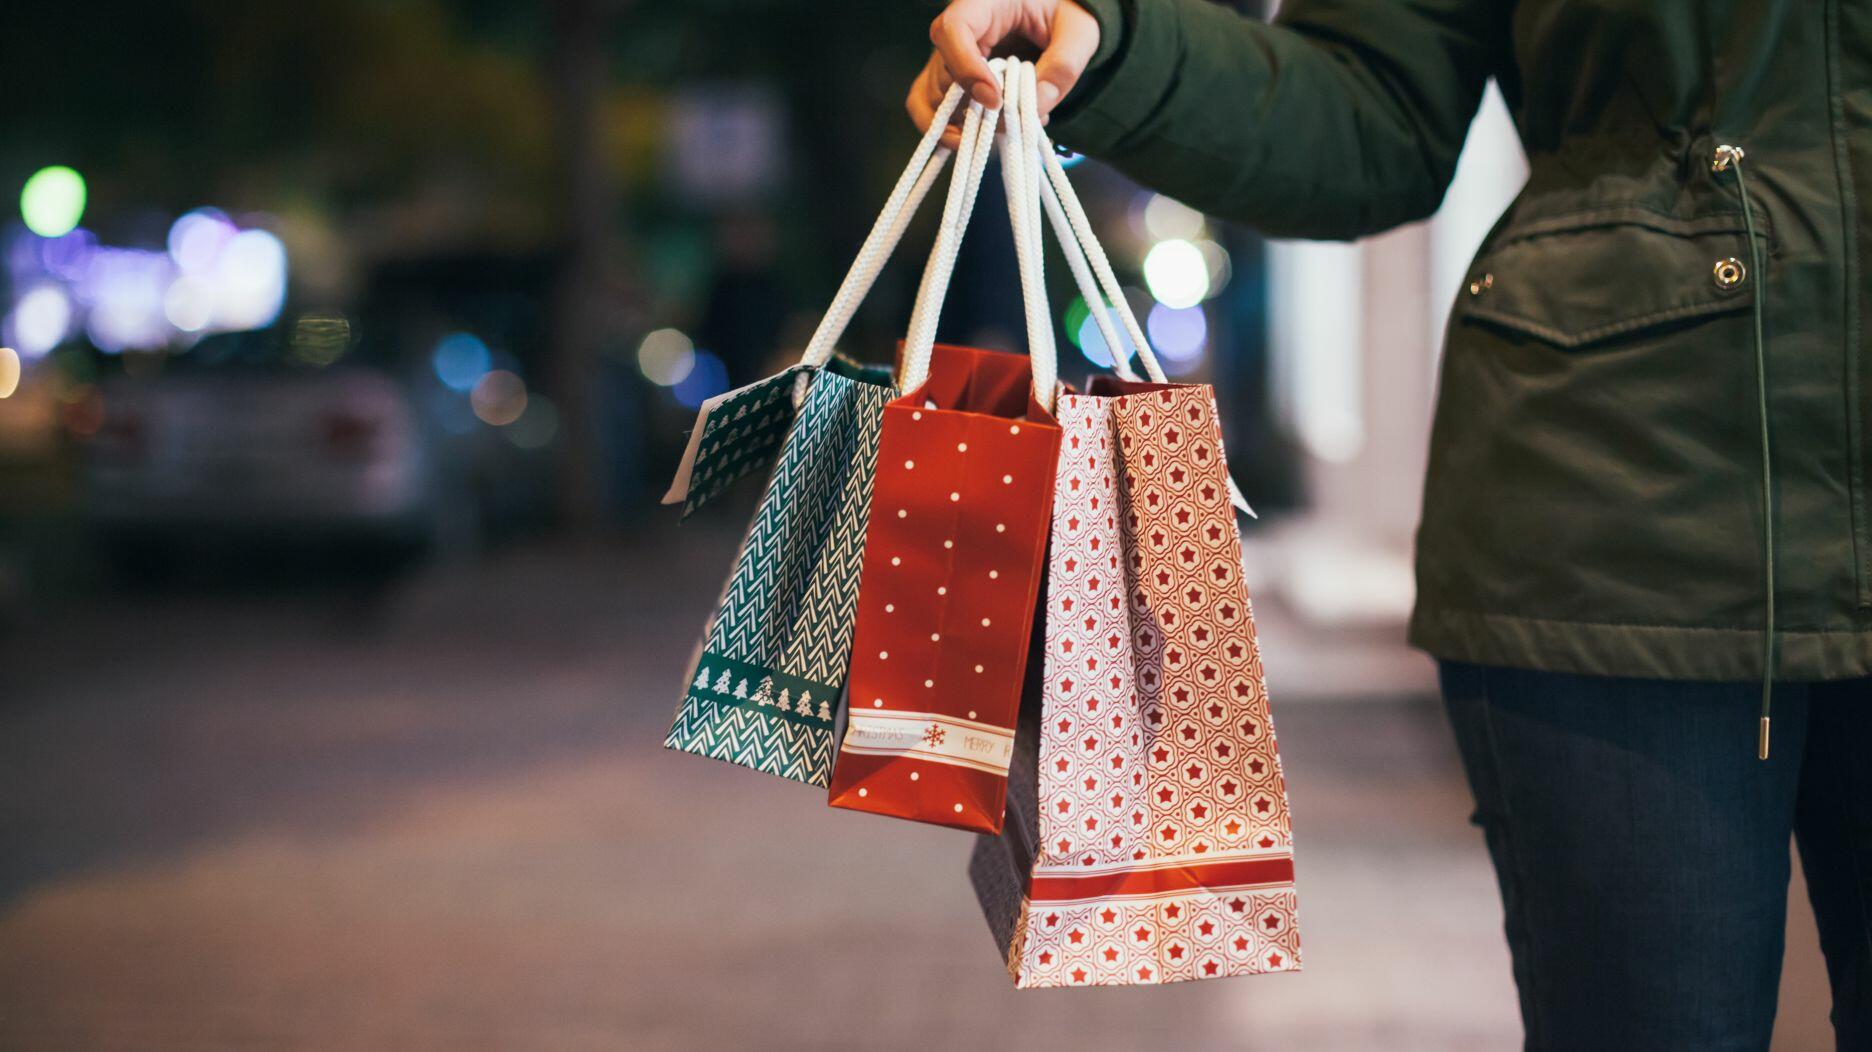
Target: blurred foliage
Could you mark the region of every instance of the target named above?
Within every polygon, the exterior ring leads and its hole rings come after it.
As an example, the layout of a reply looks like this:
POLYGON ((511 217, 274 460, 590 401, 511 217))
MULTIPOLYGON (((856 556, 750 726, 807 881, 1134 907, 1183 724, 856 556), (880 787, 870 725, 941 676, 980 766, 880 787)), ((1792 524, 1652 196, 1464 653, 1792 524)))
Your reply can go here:
POLYGON ((99 213, 115 206, 185 208, 211 195, 240 207, 306 194, 335 204, 405 194, 465 167, 523 191, 540 188, 550 126, 533 56, 495 41, 475 40, 439 0, 323 0, 315 4, 255 4, 216 0, 113 6, 108 16, 88 17, 83 5, 17 4, 9 14, 12 59, 0 66, 0 83, 14 103, 6 149, 8 167, 25 168, 53 155, 98 174, 99 213))
MULTIPOLYGON (((10 101, 0 153, 0 176, 21 176, 50 160, 73 164, 93 178, 93 215, 124 215, 144 208, 179 210, 212 200, 232 208, 314 207, 334 213, 452 194, 475 202, 455 211, 504 230, 544 228, 553 193, 552 3, 514 4, 505 0, 328 0, 296 4, 179 0, 158 4, 8 4, 9 59, 0 65, 0 86, 10 101)), ((610 0, 611 87, 600 111, 607 163, 626 201, 656 212, 664 203, 657 162, 668 93, 683 84, 716 81, 764 83, 786 101, 805 195, 836 206, 852 191, 888 183, 899 143, 851 134, 855 127, 900 126, 900 94, 924 53, 929 4, 867 0, 610 0)))

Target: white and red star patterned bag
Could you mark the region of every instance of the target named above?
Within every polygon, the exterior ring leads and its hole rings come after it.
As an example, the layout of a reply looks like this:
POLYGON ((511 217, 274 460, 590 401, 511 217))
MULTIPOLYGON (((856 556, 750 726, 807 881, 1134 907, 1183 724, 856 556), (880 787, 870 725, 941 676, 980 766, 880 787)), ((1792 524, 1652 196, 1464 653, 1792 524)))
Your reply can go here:
MULTIPOLYGON (((1247 592, 1213 392, 1209 386, 1166 383, 1060 168, 1041 142, 1056 214, 1062 204, 1081 245, 1066 252, 1083 280, 1085 252, 1154 382, 1096 379, 1087 395, 1062 394, 1054 411, 1064 434, 1056 477, 1038 709, 1021 728, 1004 832, 978 841, 970 872, 1018 987, 1144 984, 1289 970, 1300 967, 1288 806, 1247 592)), ((1123 347, 1102 311, 1094 311, 1110 347, 1123 347)), ((1035 136, 1038 116, 1023 115, 1035 136)))

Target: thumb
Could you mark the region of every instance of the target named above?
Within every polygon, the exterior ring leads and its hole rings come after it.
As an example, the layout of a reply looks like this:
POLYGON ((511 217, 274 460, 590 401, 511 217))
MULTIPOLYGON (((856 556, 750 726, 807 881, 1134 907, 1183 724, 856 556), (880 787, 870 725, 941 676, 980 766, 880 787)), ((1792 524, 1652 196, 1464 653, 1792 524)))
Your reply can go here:
POLYGON ((1042 116, 1047 115, 1076 84, 1084 72, 1099 43, 1100 29, 1098 22, 1086 9, 1069 0, 1063 0, 1058 4, 1047 47, 1036 62, 1037 108, 1042 116))

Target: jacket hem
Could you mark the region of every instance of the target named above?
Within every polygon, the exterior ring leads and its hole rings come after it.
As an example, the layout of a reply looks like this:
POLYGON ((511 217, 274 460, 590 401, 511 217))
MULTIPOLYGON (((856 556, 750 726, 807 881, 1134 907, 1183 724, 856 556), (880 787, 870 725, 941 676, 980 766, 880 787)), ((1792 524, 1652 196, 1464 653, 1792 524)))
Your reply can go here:
MULTIPOLYGON (((1762 636, 1759 629, 1607 623, 1541 619, 1419 604, 1410 620, 1409 643, 1439 659, 1477 664, 1587 675, 1702 681, 1750 681, 1762 678, 1762 636)), ((1838 680, 1872 676, 1872 628, 1831 630, 1793 630, 1778 633, 1776 679, 1802 681, 1838 680)))

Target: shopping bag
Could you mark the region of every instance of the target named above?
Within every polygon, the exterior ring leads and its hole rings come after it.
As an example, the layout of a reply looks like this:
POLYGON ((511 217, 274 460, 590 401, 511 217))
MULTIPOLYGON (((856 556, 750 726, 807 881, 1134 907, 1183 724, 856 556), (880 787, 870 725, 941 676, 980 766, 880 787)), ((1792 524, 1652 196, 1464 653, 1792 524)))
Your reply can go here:
POLYGON ((1064 435, 1053 504, 1042 669, 1026 711, 1002 835, 977 840, 970 876, 1017 985, 1024 987, 1155 983, 1297 969, 1300 963, 1288 806, 1247 592, 1213 392, 1207 385, 1168 384, 1125 302, 1033 115, 1022 116, 1079 245, 1066 244, 1069 263, 1082 247, 1154 382, 1097 379, 1085 395, 1062 394, 1055 410, 1064 435))
POLYGON ((1032 398, 1026 357, 939 345, 928 384, 885 407, 879 443, 879 466, 859 592, 856 639, 850 673, 851 707, 831 786, 831 802, 837 806, 974 829, 999 829, 1012 732, 1043 561, 1059 428, 1032 398))
POLYGON ((1036 752, 1022 762, 1023 783, 1001 837, 979 840, 970 870, 1018 985, 1022 987, 1162 982, 1294 969, 1300 965, 1288 810, 1209 388, 1118 383, 1060 399, 1057 411, 1066 439, 1057 476, 1046 608, 1046 640, 1036 752))
MULTIPOLYGON (((831 351, 948 155, 937 148, 938 127, 922 140, 808 347, 799 365, 705 404, 667 502, 683 501, 686 515, 739 478, 774 465, 725 590, 687 670, 686 689, 665 745, 824 787, 831 763, 834 726, 850 654, 857 590, 882 411, 895 392, 887 371, 856 365, 831 351)), ((952 111, 959 92, 944 102, 952 111)))
POLYGON ((881 412, 893 391, 889 387, 846 376, 836 364, 814 378, 795 417, 689 679, 682 705, 665 743, 670 747, 726 760, 810 784, 824 785, 831 754, 834 712, 849 655, 856 576, 862 554, 881 412))
MULTIPOLYGON (((934 325, 979 175, 993 144, 994 115, 972 107, 966 116, 948 203, 904 351, 904 395, 886 406, 881 427, 873 514, 868 527, 850 679, 848 719, 829 787, 831 805, 973 830, 997 831, 1002 823, 1007 768, 1043 562, 1060 432, 1050 413, 1056 385, 1051 329, 1028 271, 1038 265, 1038 246, 1016 220, 1016 244, 1028 306, 1029 356, 933 345, 934 325)), ((1004 169, 1011 205, 1017 202, 1018 169, 1004 169)))
POLYGON ((822 366, 798 363, 774 375, 708 399, 699 407, 697 420, 671 486, 661 503, 681 503, 683 520, 738 481, 774 465, 795 424, 804 389, 819 372, 828 369, 849 380, 887 388, 895 384, 890 368, 859 362, 836 353, 822 366))

